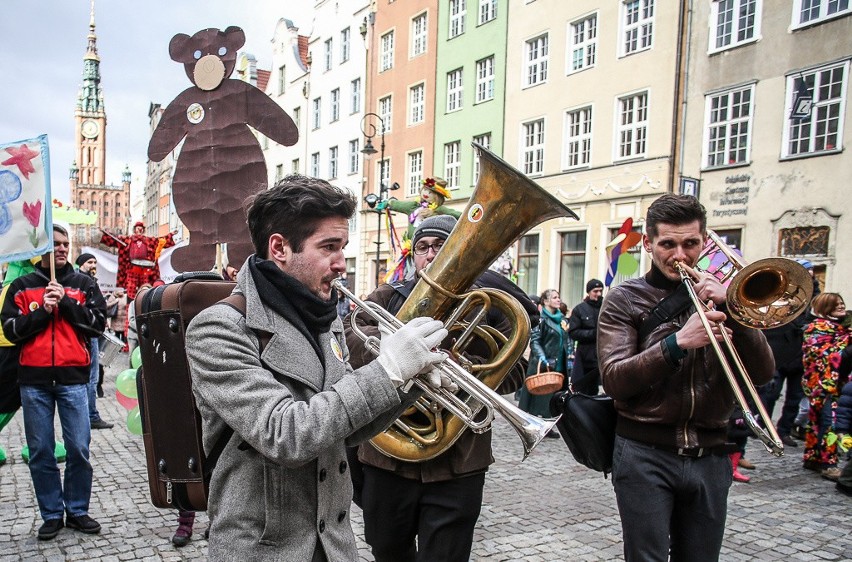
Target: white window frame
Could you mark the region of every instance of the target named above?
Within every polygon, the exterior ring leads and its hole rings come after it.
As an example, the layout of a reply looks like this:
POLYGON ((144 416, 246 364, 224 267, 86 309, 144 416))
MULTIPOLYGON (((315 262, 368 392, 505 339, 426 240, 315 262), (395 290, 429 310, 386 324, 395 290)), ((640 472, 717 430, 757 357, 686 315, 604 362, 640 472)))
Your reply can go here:
POLYGON ((411 48, 410 57, 412 58, 426 53, 428 44, 428 20, 427 12, 423 12, 411 18, 411 48))
POLYGON ((413 86, 409 90, 409 125, 416 125, 425 122, 425 83, 422 82, 413 86))
POLYGON ((708 53, 720 52, 732 48, 757 41, 761 38, 762 0, 712 0, 711 5, 711 14, 709 20, 710 27, 708 53), (724 43, 724 37, 729 38, 724 43), (743 10, 747 10, 744 15, 743 10))
POLYGON ((350 56, 350 48, 351 30, 349 26, 341 31, 341 45, 340 60, 341 64, 349 60, 350 56))
POLYGON ((334 146, 329 148, 328 179, 336 179, 338 176, 338 157, 339 153, 338 146, 334 146))
POLYGON ((787 75, 786 90, 785 116, 782 139, 782 158, 795 158, 823 154, 832 154, 843 150, 844 118, 846 112, 848 80, 850 65, 850 60, 840 62, 787 75), (797 79, 812 77, 809 83, 813 98, 810 118, 799 121, 790 118, 796 96, 797 79), (806 150, 795 151, 791 150, 791 139, 794 131, 801 135, 800 129, 807 127, 806 141, 808 145, 806 150), (827 136, 820 133, 820 123, 835 122, 834 142, 829 144, 827 136), (832 73, 838 70, 841 74, 839 85, 833 88, 828 88, 825 83, 827 77, 825 73, 832 73), (826 93, 831 97, 825 98, 826 93))
POLYGON ((393 68, 394 46, 394 31, 391 30, 381 36, 380 43, 380 67, 379 72, 383 72, 393 68))
POLYGON ((524 60, 523 87, 529 87, 548 82, 547 78, 549 51, 549 33, 544 33, 525 41, 524 50, 524 60))
POLYGON ((447 73, 447 96, 446 113, 457 111, 463 108, 463 68, 457 68, 447 73))
POLYGON ((497 18, 497 0, 479 0, 478 21, 478 25, 481 25, 497 18))
POLYGON ((355 174, 359 172, 361 159, 360 150, 360 139, 354 139, 349 141, 349 174, 355 174))
POLYGON ((286 90, 286 65, 281 65, 278 70, 278 95, 283 95, 286 90))
POLYGON ((311 154, 311 177, 319 177, 319 152, 315 152, 311 154))
POLYGON ((407 153, 406 183, 406 197, 414 197, 418 196, 421 188, 423 177, 423 150, 418 150, 407 153))
POLYGON ((448 189, 456 189, 459 187, 460 177, 461 157, 460 153, 461 144, 459 140, 444 144, 444 177, 447 182, 448 189))
POLYGON ((391 131, 393 100, 392 94, 390 94, 379 99, 378 108, 379 106, 379 114, 383 122, 384 132, 387 133, 391 131))
POLYGON ((592 104, 566 110, 564 116, 564 136, 563 145, 564 149, 562 166, 564 170, 588 167, 591 163, 591 151, 593 143, 594 110, 592 104))
MULTIPOLYGON (((473 141, 486 149, 491 150, 492 142, 492 135, 490 131, 473 137, 473 141)), ((473 151, 473 185, 476 185, 479 179, 480 169, 480 163, 479 152, 474 149, 473 151)))
POLYGON ((350 100, 351 108, 350 114, 354 114, 360 112, 361 96, 360 88, 361 82, 361 78, 354 78, 350 83, 350 100))
POLYGON ((449 5, 449 20, 448 35, 450 39, 464 34, 466 30, 466 0, 450 0, 449 5))
POLYGON ((520 168, 526 176, 535 176, 543 174, 544 170, 545 144, 545 119, 542 117, 528 121, 522 123, 520 131, 521 135, 521 163, 520 168))
POLYGON ((621 31, 619 35, 619 50, 620 56, 628 56, 653 48, 653 36, 655 4, 655 0, 621 0, 621 31))
POLYGON ((333 40, 330 38, 324 41, 324 60, 325 66, 324 70, 327 72, 332 69, 333 59, 333 40))
POLYGON ((649 91, 645 90, 621 96, 616 99, 615 116, 616 133, 614 137, 614 161, 624 160, 645 157, 647 153, 650 98, 649 91), (624 154, 625 139, 630 148, 629 153, 624 154))
POLYGON ((330 118, 330 122, 334 122, 339 120, 340 114, 340 91, 338 87, 330 91, 330 110, 331 114, 330 118))
POLYGON ((312 129, 315 130, 321 128, 321 97, 315 97, 312 103, 312 129))
POLYGON ((568 23, 568 44, 566 62, 566 74, 573 74, 596 66, 598 38, 598 13, 596 12, 568 23))
POLYGON ((702 160, 705 168, 717 168, 747 164, 750 160, 750 150, 752 141, 755 85, 751 84, 705 95, 704 155, 702 160))
POLYGON ((494 99, 495 77, 494 55, 492 55, 476 61, 476 96, 475 103, 480 103, 494 99))
POLYGON ((792 7, 792 12, 791 29, 796 29, 806 27, 843 16, 852 12, 852 2, 846 2, 846 7, 837 9, 833 12, 829 13, 829 9, 843 4, 842 0, 841 1, 829 0, 793 0, 792 7), (813 17, 809 17, 803 21, 803 9, 807 9, 813 17), (814 7, 814 1, 818 4, 814 7))

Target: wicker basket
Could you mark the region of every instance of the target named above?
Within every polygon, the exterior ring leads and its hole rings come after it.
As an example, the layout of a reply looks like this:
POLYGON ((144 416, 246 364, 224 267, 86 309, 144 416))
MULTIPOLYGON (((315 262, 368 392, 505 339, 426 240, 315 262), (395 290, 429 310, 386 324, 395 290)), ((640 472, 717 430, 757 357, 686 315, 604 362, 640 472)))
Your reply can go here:
POLYGON ((537 374, 528 376, 525 380, 526 387, 530 394, 537 395, 541 395, 550 394, 561 389, 563 384, 564 378, 563 374, 555 371, 541 371, 543 361, 539 361, 537 370, 537 374))

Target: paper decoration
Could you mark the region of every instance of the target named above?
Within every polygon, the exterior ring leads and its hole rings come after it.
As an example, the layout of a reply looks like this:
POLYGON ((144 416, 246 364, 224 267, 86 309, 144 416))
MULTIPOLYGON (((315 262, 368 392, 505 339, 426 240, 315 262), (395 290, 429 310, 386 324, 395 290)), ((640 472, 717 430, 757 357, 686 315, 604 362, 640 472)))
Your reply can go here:
POLYGON ((49 156, 47 135, 0 145, 0 261, 5 262, 29 259, 51 251, 53 247, 51 205, 46 203, 50 201, 49 156))
POLYGON ((98 216, 98 212, 69 206, 55 198, 52 201, 53 208, 52 213, 54 220, 64 222, 70 224, 78 224, 91 225, 96 224, 98 216))
POLYGON ((633 223, 632 218, 627 218, 619 229, 616 236, 606 247, 609 263, 605 283, 605 285, 608 289, 617 274, 627 275, 631 275, 637 271, 639 264, 635 257, 629 253, 629 249, 638 244, 641 240, 641 235, 637 232, 632 231, 633 223))

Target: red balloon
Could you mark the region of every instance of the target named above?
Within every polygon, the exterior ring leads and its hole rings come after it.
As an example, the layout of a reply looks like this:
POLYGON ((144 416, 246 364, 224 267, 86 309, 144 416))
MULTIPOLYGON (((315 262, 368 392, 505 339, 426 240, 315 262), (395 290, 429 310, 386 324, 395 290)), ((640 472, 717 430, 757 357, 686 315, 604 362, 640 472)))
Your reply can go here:
POLYGON ((138 405, 138 399, 134 398, 128 397, 123 394, 118 390, 116 390, 116 396, 117 400, 121 406, 128 410, 132 409, 138 405))

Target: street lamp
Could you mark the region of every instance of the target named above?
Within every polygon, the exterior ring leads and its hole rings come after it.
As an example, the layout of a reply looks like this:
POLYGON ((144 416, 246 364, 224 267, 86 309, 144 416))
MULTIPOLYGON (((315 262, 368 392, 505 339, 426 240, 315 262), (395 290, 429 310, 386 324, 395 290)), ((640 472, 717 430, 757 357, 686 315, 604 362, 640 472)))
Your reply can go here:
MULTIPOLYGON (((376 135, 380 133, 379 190, 379 194, 371 193, 364 197, 365 203, 372 209, 377 210, 378 224, 376 243, 376 288, 380 283, 381 234, 382 228, 382 215, 388 199, 388 188, 385 178, 386 163, 384 158, 385 148, 385 123, 382 117, 372 111, 365 114, 361 122, 361 130, 366 140, 365 145, 361 152, 369 160, 377 151, 373 145, 372 140, 376 135), (376 125, 371 118, 378 121, 380 129, 376 125)), ((395 190, 399 188, 398 184, 394 183, 390 190, 395 190)))

